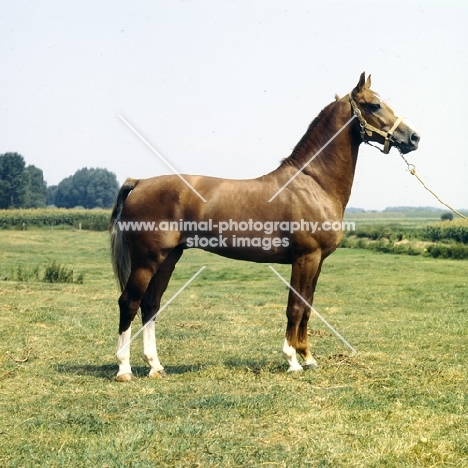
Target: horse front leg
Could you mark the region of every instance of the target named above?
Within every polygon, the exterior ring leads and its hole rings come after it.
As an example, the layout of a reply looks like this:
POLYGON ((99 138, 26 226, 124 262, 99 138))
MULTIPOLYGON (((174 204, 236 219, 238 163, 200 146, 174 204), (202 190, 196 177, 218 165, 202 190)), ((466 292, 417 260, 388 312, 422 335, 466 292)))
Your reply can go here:
MULTIPOLYGON (((316 361, 313 357, 310 351, 308 343, 308 321, 310 317, 311 310, 310 307, 305 307, 301 322, 300 321, 298 332, 298 340, 296 350, 300 354, 304 361, 304 365, 311 369, 318 367, 318 365, 316 361)), ((308 299, 309 304, 313 305, 312 304, 312 297, 308 299)))
POLYGON ((298 258, 292 265, 291 285, 293 289, 289 291, 287 310, 287 323, 286 334, 283 346, 282 353, 289 366, 288 372, 300 371, 304 370, 297 360, 297 353, 299 353, 304 360, 304 364, 312 368, 318 366, 315 360, 311 355, 308 344, 307 326, 311 311, 310 305, 312 304, 313 296, 320 271, 322 262, 320 252, 298 258))

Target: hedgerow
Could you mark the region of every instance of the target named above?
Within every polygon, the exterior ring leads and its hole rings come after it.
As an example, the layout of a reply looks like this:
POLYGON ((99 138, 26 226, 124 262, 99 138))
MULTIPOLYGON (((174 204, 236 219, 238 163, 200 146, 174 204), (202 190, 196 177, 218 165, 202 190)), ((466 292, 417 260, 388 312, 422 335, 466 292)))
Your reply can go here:
POLYGON ((396 225, 372 225, 364 226, 355 231, 346 232, 340 247, 349 248, 361 248, 386 253, 413 255, 422 255, 437 258, 468 259, 468 221, 462 220, 440 222, 422 227, 404 227, 396 225))
POLYGON ((25 230, 31 228, 44 228, 67 227, 86 230, 103 231, 107 230, 109 225, 110 210, 61 209, 38 209, 20 210, 0 210, 0 229, 6 229, 25 230))
POLYGON ((468 244, 468 221, 462 220, 458 220, 454 221, 446 221, 427 226, 423 229, 422 233, 423 239, 434 242, 443 241, 451 241, 468 244))

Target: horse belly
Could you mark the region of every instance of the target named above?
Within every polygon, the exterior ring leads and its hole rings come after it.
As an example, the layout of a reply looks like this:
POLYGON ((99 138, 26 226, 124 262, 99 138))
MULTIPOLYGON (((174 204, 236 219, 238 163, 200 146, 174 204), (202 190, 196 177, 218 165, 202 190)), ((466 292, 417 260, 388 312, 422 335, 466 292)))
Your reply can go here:
POLYGON ((195 235, 187 236, 184 243, 184 248, 198 248, 227 258, 264 263, 272 262, 275 263, 290 263, 289 237, 275 237, 255 235, 247 235, 227 233, 220 234, 206 233, 196 233, 195 235))

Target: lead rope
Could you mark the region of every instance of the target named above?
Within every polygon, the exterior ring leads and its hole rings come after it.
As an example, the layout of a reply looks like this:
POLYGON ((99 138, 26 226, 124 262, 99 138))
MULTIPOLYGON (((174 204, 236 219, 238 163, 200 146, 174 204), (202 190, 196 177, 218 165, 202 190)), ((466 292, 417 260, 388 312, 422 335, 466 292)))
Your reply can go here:
POLYGON ((415 176, 425 189, 431 193, 440 203, 444 205, 457 215, 463 218, 468 220, 468 217, 465 216, 443 201, 430 189, 429 189, 416 172, 416 169, 414 165, 409 163, 406 159, 401 151, 400 150, 400 155, 407 166, 410 173, 415 176))

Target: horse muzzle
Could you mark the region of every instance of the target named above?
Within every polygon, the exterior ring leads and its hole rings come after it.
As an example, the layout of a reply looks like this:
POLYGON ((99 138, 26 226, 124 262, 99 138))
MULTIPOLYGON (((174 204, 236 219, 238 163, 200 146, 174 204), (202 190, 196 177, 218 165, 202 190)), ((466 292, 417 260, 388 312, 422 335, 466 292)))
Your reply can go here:
POLYGON ((397 147, 401 153, 406 154, 417 149, 420 141, 420 137, 419 133, 409 128, 408 131, 402 132, 401 138, 397 138, 395 134, 392 138, 393 145, 397 147))

